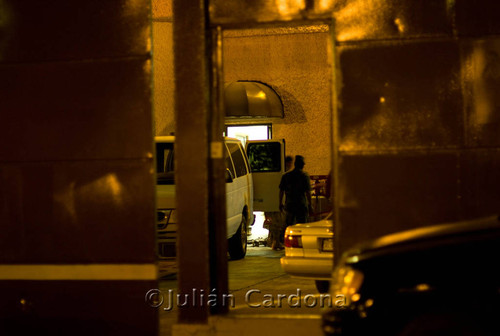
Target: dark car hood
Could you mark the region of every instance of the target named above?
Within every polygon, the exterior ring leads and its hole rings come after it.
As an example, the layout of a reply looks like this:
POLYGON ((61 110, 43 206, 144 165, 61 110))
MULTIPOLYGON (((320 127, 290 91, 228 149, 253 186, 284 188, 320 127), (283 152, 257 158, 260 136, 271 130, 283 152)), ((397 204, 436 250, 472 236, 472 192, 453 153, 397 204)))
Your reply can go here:
POLYGON ((344 254, 343 259, 349 263, 349 261, 359 261, 396 254, 415 251, 423 251, 434 248, 438 246, 453 246, 458 247, 472 242, 479 243, 483 240, 485 241, 498 240, 500 244, 500 222, 498 216, 491 216, 478 219, 428 226, 410 230, 394 233, 360 244, 349 250, 344 254))
POLYGON ((474 292, 485 291, 495 294, 500 285, 500 276, 497 271, 497 262, 500 257, 500 224, 497 216, 468 221, 437 225, 387 235, 361 245, 345 254, 339 264, 349 266, 360 271, 364 274, 363 291, 383 295, 389 292, 411 292, 419 288, 419 284, 425 284, 428 288, 454 294, 468 288, 474 288, 474 292))
POLYGON ((350 335, 364 335, 369 333, 391 335, 498 335, 498 326, 496 320, 500 313, 500 276, 497 271, 498 260, 500 256, 500 224, 497 216, 474 220, 430 226, 384 236, 368 242, 348 251, 337 266, 337 275, 332 286, 336 290, 348 294, 348 306, 333 311, 333 315, 325 315, 328 319, 327 324, 331 324, 350 335), (469 332, 460 333, 470 327, 469 332))

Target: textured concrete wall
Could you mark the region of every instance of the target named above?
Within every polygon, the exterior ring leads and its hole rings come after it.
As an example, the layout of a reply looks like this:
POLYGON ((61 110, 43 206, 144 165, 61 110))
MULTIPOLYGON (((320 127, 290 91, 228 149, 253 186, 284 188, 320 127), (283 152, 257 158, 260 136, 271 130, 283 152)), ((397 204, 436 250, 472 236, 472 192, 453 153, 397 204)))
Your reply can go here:
MULTIPOLYGON (((328 174, 330 167, 331 148, 330 111, 330 79, 331 75, 327 57, 327 45, 328 33, 326 25, 307 28, 229 31, 224 33, 223 44, 224 48, 223 61, 225 81, 248 80, 260 81, 274 88, 284 102, 285 119, 228 119, 227 124, 273 123, 273 138, 285 138, 287 154, 294 155, 300 154, 306 157, 306 170, 311 174, 328 174)), ((154 78, 154 114, 156 135, 167 135, 175 129, 173 92, 174 88, 172 38, 172 21, 171 0, 154 0, 153 5, 153 56, 154 78)))
POLYGON ((282 99, 284 106, 284 119, 227 119, 227 123, 242 123, 271 122, 273 126, 273 138, 285 138, 287 155, 303 155, 306 159, 306 170, 311 174, 327 174, 330 170, 331 146, 331 75, 328 57, 328 41, 329 35, 327 26, 315 26, 313 27, 228 31, 223 38, 224 54, 224 69, 225 81, 247 80, 260 81, 272 87, 282 99))
POLYGON ((174 113, 174 80, 173 57, 173 38, 172 33, 173 29, 172 16, 172 0, 152 0, 152 5, 153 49, 153 68, 154 88, 153 97, 154 119, 155 123, 154 130, 155 135, 168 135, 175 130, 174 113))
MULTIPOLYGON (((247 80, 260 81, 274 88, 284 102, 284 119, 227 119, 229 124, 272 123, 274 138, 286 138, 288 155, 303 154, 306 158, 306 170, 313 174, 327 174, 330 170, 332 124, 339 129, 339 137, 333 140, 339 152, 339 165, 335 170, 340 174, 336 188, 339 232, 343 231, 342 250, 358 241, 407 228, 489 214, 498 207, 499 202, 495 192, 497 163, 498 102, 495 93, 498 87, 498 35, 500 31, 495 15, 500 6, 485 0, 473 5, 463 1, 450 2, 445 0, 428 3, 417 1, 340 1, 335 8, 338 73, 338 118, 332 122, 330 86, 331 70, 328 57, 328 30, 322 27, 242 30, 225 32, 223 40, 225 81, 247 80)), ((154 18, 155 82, 155 108, 156 134, 166 134, 174 130, 171 65, 171 37, 162 39, 169 34, 168 1, 157 1, 158 7, 154 18)))

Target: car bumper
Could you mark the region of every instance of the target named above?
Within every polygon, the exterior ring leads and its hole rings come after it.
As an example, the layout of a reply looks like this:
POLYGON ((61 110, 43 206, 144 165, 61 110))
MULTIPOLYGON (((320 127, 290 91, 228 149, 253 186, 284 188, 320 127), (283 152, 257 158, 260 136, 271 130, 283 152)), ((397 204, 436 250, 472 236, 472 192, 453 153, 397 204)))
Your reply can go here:
POLYGON ((280 260, 282 268, 284 272, 293 276, 298 277, 318 279, 330 280, 333 268, 333 259, 327 258, 310 258, 288 257, 282 257, 280 260))

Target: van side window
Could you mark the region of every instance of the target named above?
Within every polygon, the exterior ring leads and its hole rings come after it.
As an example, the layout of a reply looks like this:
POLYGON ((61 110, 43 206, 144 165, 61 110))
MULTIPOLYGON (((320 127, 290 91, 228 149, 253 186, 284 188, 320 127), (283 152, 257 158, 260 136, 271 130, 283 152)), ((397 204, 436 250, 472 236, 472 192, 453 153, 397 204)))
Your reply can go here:
POLYGON ((236 177, 244 176, 248 173, 245 159, 239 145, 235 143, 227 143, 228 148, 233 161, 236 173, 236 177))
POLYGON ((174 171, 174 154, 173 143, 156 143, 156 155, 157 173, 166 173, 174 171))
POLYGON ((232 175, 232 177, 236 177, 235 172, 232 161, 230 157, 229 151, 225 145, 226 150, 225 157, 225 164, 227 169, 229 169, 232 175))
POLYGON ((174 143, 156 143, 156 155, 157 185, 175 185, 174 160, 174 143))

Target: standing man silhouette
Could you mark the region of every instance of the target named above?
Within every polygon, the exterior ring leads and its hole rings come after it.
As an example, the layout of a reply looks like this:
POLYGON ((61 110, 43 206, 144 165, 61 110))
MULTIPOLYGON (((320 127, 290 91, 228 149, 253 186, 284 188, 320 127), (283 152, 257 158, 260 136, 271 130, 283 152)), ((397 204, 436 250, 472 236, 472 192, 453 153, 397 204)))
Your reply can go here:
POLYGON ((294 163, 294 169, 286 173, 282 176, 279 188, 279 204, 280 211, 285 211, 286 215, 285 226, 282 231, 282 235, 283 237, 287 227, 296 223, 306 223, 308 220, 308 214, 312 215, 311 192, 311 186, 309 174, 303 170, 305 164, 304 157, 300 155, 296 155, 294 163), (285 196, 285 203, 283 203, 283 199, 285 196))

